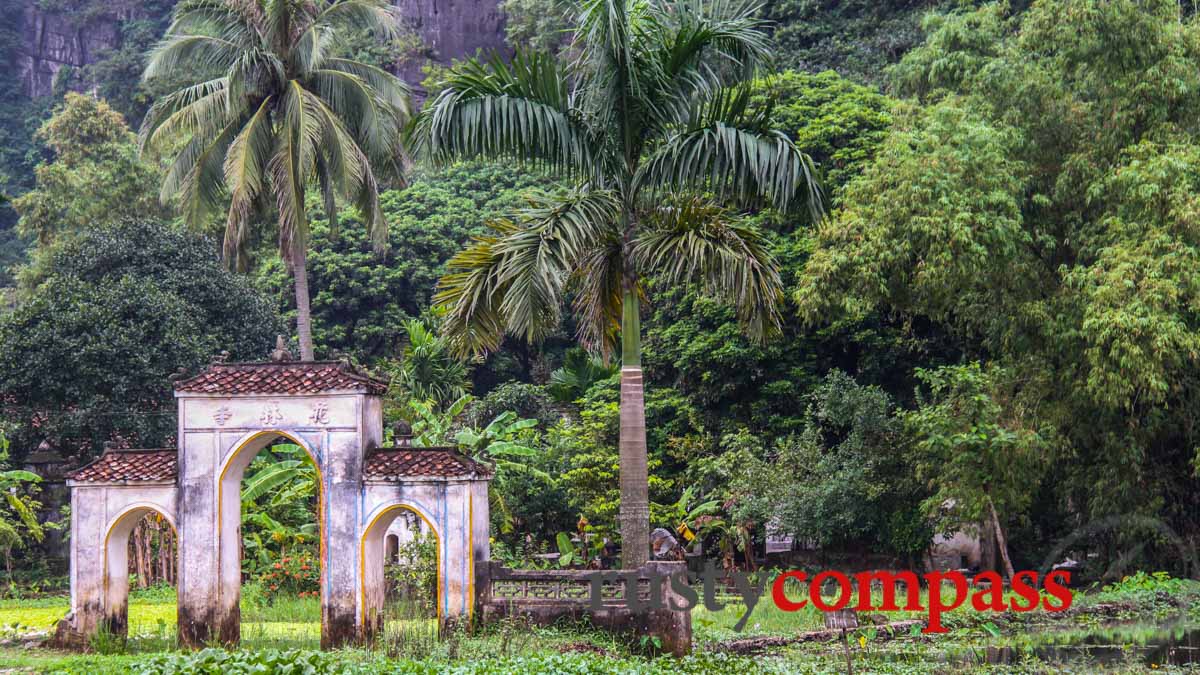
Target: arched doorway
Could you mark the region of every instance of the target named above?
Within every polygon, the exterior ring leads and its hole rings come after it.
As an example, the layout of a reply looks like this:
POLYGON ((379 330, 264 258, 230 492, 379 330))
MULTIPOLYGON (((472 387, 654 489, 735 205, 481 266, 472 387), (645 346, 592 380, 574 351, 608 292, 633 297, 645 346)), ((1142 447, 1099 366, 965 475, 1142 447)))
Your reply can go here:
POLYGON ((361 606, 363 614, 364 639, 369 642, 383 641, 395 647, 401 647, 404 640, 424 640, 436 637, 442 625, 442 611, 445 589, 442 566, 445 555, 443 534, 435 527, 430 516, 414 505, 406 503, 394 503, 376 509, 363 532, 360 549, 361 571, 361 606), (435 581, 432 591, 432 612, 426 613, 424 603, 414 602, 415 598, 396 598, 389 603, 389 584, 385 574, 387 567, 401 552, 400 538, 395 532, 389 533, 394 523, 412 515, 421 524, 409 530, 407 545, 419 548, 423 534, 432 538, 434 555, 431 561, 426 562, 409 558, 400 562, 421 566, 431 563, 435 581), (389 632, 388 622, 396 623, 396 630, 389 632))
MULTIPOLYGON (((297 448, 315 472, 316 506, 314 516, 316 527, 315 542, 317 546, 316 562, 320 573, 319 598, 328 597, 326 571, 328 567, 323 508, 325 501, 325 487, 319 453, 300 435, 280 430, 265 430, 251 434, 233 447, 222 465, 218 478, 217 514, 220 579, 219 597, 222 613, 229 625, 228 632, 236 625, 236 633, 230 642, 239 641, 242 636, 241 604, 243 577, 243 490, 247 469, 264 451, 278 444, 287 444, 297 448)), ((320 619, 323 633, 326 622, 325 607, 323 602, 320 619)), ((289 637, 303 638, 301 633, 289 637)))
POLYGON ((113 636, 124 638, 128 634, 129 574, 129 551, 131 536, 138 525, 148 516, 156 516, 167 523, 172 532, 176 532, 175 523, 166 509, 159 505, 142 502, 128 506, 115 517, 106 529, 104 544, 103 619, 103 628, 113 636))

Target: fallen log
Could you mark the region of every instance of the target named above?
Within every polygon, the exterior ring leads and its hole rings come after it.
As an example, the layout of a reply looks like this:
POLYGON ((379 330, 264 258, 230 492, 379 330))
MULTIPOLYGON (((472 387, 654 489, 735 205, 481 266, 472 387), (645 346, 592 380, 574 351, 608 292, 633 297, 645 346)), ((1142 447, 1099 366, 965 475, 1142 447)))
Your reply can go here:
MULTIPOLYGON (((805 642, 822 642, 841 638, 842 631, 838 629, 825 629, 804 632, 791 636, 766 636, 745 638, 717 643, 712 646, 711 650, 746 655, 805 642)), ((878 632, 874 640, 890 640, 901 634, 907 634, 915 625, 924 628, 925 624, 923 620, 914 619, 893 622, 871 626, 866 626, 859 630, 873 628, 878 632)))

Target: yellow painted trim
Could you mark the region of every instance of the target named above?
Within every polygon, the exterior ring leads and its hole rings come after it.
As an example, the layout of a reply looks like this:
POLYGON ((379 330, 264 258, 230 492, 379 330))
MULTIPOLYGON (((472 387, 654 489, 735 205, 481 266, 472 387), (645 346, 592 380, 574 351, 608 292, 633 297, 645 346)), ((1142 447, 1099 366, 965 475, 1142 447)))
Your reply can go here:
MULTIPOLYGON (((109 565, 108 547, 112 533, 125 517, 135 511, 144 509, 148 512, 158 513, 171 527, 176 537, 177 547, 180 540, 177 526, 167 513, 155 505, 139 502, 127 506, 115 516, 106 530, 103 544, 101 557, 102 565, 101 569, 102 583, 102 601, 105 613, 109 610, 107 606, 109 585, 109 565)), ((181 562, 177 550, 176 568, 176 579, 178 579, 178 567, 181 562)), ((143 518, 149 513, 143 513, 139 518, 143 518)))
MULTIPOLYGON (((326 546, 325 535, 325 488, 323 475, 320 463, 307 443, 288 432, 276 430, 262 430, 251 435, 235 446, 225 461, 218 477, 217 522, 217 537, 216 544, 218 556, 218 593, 221 587, 220 579, 221 567, 223 511, 223 495, 224 479, 229 468, 237 457, 255 440, 267 435, 282 437, 301 447, 312 462, 317 473, 318 493, 319 559, 321 573, 320 577, 321 597, 323 602, 325 595, 325 576, 327 571, 325 561, 326 546)), ((263 447, 254 453, 263 451, 263 447)), ((241 489, 239 482, 239 498, 241 489)), ((220 431, 217 436, 219 442, 220 431)))
POLYGON ((475 575, 474 570, 474 542, 473 538, 474 532, 473 503, 473 485, 467 485, 468 497, 468 548, 466 553, 468 558, 468 603, 467 601, 468 622, 472 621, 476 602, 474 580, 475 575))
MULTIPOLYGON (((408 510, 420 517, 428 526, 437 539, 436 556, 437 586, 437 594, 435 598, 435 605, 439 630, 442 625, 442 600, 445 592, 442 571, 442 535, 428 518, 416 508, 406 504, 392 504, 382 509, 373 517, 364 530, 360 543, 360 568, 359 572, 360 590, 360 602, 359 609, 362 625, 365 626, 368 619, 366 612, 366 577, 365 544, 368 537, 379 520, 389 513, 396 510, 408 510)), ((386 530, 385 532, 385 553, 386 557, 386 530)))

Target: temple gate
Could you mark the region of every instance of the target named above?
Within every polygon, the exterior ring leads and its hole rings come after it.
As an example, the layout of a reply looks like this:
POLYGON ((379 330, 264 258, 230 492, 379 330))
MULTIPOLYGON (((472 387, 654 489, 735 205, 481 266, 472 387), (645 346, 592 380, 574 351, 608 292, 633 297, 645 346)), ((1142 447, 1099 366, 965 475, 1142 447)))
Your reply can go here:
POLYGON ((178 530, 178 627, 181 644, 196 647, 215 641, 231 645, 240 639, 241 539, 241 478, 257 452, 281 438, 304 449, 317 467, 320 492, 318 522, 320 528, 322 647, 369 641, 382 629, 385 586, 383 567, 388 529, 401 513, 414 512, 437 539, 438 617, 440 625, 470 618, 487 591, 489 563, 488 468, 448 448, 383 447, 382 395, 388 385, 342 362, 281 362, 212 365, 196 376, 174 382, 178 413, 177 450, 107 450, 98 460, 68 475, 72 496, 71 535, 71 612, 58 629, 64 641, 84 639, 104 627, 117 634, 125 633, 128 584, 126 549, 134 524, 147 513, 158 512, 178 530))

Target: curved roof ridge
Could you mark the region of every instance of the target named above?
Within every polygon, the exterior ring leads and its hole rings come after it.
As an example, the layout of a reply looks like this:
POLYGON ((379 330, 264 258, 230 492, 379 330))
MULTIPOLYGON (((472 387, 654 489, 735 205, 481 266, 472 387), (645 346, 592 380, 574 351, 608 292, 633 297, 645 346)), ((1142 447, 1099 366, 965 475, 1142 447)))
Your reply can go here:
POLYGON ((490 478, 493 474, 492 468, 463 454, 453 447, 403 447, 382 447, 372 450, 364 460, 363 479, 394 480, 411 477, 482 478, 490 478))
POLYGON ((358 369, 344 361, 267 361, 269 362, 213 363, 196 375, 175 381, 174 388, 177 392, 213 394, 311 394, 341 391, 354 391, 380 396, 388 389, 388 383, 358 369))

